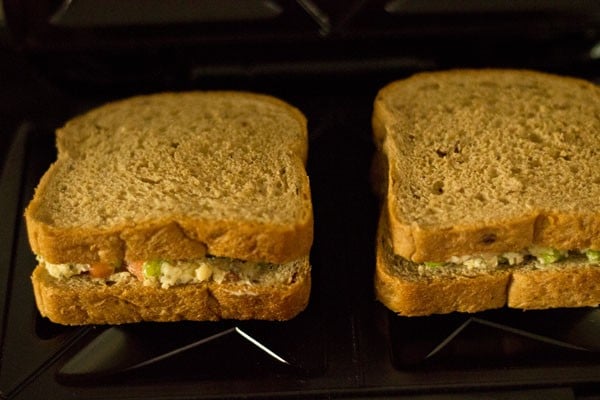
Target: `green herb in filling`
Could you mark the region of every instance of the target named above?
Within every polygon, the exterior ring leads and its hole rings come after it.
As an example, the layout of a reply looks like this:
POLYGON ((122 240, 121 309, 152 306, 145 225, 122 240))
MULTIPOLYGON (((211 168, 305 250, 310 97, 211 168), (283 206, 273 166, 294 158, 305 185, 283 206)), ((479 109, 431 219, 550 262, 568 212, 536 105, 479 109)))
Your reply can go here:
POLYGON ((585 253, 589 262, 594 263, 600 263, 600 250, 586 250, 585 253))
POLYGON ((159 277, 161 272, 161 270, 162 260, 150 260, 152 261, 148 261, 144 262, 143 267, 143 273, 145 277, 159 277))
POLYGON ((424 265, 427 267, 431 268, 435 268, 443 266, 446 263, 442 262, 424 262, 424 265))
POLYGON ((566 252, 551 248, 547 248, 535 255, 542 264, 551 264, 562 260, 567 257, 567 252, 566 252))

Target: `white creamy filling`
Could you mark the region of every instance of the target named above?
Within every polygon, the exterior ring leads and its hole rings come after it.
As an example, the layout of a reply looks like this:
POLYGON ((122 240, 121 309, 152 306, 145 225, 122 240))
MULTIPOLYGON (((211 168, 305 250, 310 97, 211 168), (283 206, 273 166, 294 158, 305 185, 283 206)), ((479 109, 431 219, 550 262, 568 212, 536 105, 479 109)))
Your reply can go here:
POLYGON ((286 273, 271 273, 281 267, 274 264, 249 262, 229 258, 215 257, 215 258, 186 261, 152 261, 154 271, 149 271, 148 263, 144 263, 144 275, 143 279, 144 285, 159 285, 163 288, 190 283, 198 283, 208 281, 213 281, 217 283, 232 282, 241 284, 264 283, 289 283, 291 276, 286 273))
MULTIPOLYGON (((289 283, 293 278, 292 274, 286 273, 289 269, 287 264, 280 266, 274 264, 249 262, 222 257, 180 261, 159 261, 143 262, 141 275, 144 286, 159 286, 166 289, 172 286, 213 281, 217 283, 232 282, 243 284, 250 284, 258 282, 274 284, 289 283), (282 273, 272 273, 275 268, 281 268, 282 273)), ((74 263, 56 264, 50 263, 38 256, 38 261, 43 264, 50 275, 58 279, 68 279, 74 276, 86 274, 90 271, 92 265, 74 263)), ((117 282, 133 278, 134 274, 126 270, 120 270, 105 278, 92 278, 112 282, 117 282)))
POLYGON ((451 278, 458 273, 462 276, 470 276, 474 277, 497 270, 503 270, 513 268, 532 268, 545 270, 559 267, 564 264, 579 265, 595 264, 600 266, 600 251, 577 251, 561 252, 551 249, 541 250, 541 248, 532 250, 539 256, 535 256, 529 250, 522 252, 514 252, 499 254, 484 254, 452 257, 446 262, 405 263, 399 262, 395 264, 401 273, 405 273, 411 276, 416 272, 419 277, 446 276, 451 278))
POLYGON ((150 275, 146 267, 147 263, 145 263, 143 268, 146 272, 144 273, 143 280, 144 285, 154 286, 159 285, 163 288, 190 283, 196 283, 208 281, 214 276, 216 282, 220 273, 215 273, 215 269, 208 263, 201 260, 195 261, 174 262, 164 261, 157 261, 159 270, 150 275))
POLYGON ((533 257, 539 263, 543 265, 553 264, 558 262, 577 259, 583 257, 587 257, 587 262, 595 264, 600 264, 600 251, 596 250, 578 250, 564 251, 546 247, 536 246, 532 246, 521 252, 509 252, 498 254, 484 254, 460 256, 453 256, 444 262, 425 262, 422 267, 430 267, 459 265, 468 269, 484 269, 495 268, 501 265, 505 265, 514 266, 523 264, 533 257))
POLYGON ((37 261, 44 265, 49 274, 55 278, 64 279, 90 271, 90 264, 79 264, 75 263, 63 264, 56 264, 50 263, 44 260, 41 256, 37 256, 37 261))

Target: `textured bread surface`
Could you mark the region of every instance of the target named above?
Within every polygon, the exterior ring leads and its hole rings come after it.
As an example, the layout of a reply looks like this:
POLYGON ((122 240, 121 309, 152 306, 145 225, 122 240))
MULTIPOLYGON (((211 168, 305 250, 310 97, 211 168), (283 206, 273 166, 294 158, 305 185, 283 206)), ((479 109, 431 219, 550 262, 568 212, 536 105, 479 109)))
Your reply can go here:
POLYGON ((38 265, 32 274, 32 280, 36 302, 41 315, 47 317, 53 322, 68 325, 99 324, 118 324, 151 321, 167 322, 185 320, 207 321, 225 319, 237 319, 286 320, 292 318, 305 309, 309 300, 311 284, 310 267, 307 256, 299 260, 289 263, 285 267, 273 270, 271 274, 280 274, 276 279, 266 279, 262 282, 245 283, 208 281, 201 283, 176 286, 165 289, 153 286, 145 286, 133 276, 108 284, 100 280, 94 280, 85 275, 62 279, 53 278, 42 265, 38 265))
POLYGON ((277 263, 291 261, 307 255, 312 244, 313 218, 309 181, 306 173, 307 141, 306 121, 301 112, 286 103, 268 96, 236 92, 186 92, 140 96, 107 104, 73 119, 57 131, 58 158, 43 177, 25 213, 29 238, 33 251, 53 263, 117 262, 121 260, 186 259, 211 255, 277 263))
POLYGON ((600 264, 589 264, 584 261, 567 261, 556 265, 544 266, 534 263, 515 270, 512 274, 508 300, 508 307, 519 308, 542 309, 548 308, 596 306, 600 305, 600 264))
POLYGON ((571 307, 596 306, 600 304, 600 265, 587 263, 583 258, 573 261, 566 261, 546 266, 532 260, 523 266, 501 266, 494 268, 468 268, 464 266, 448 266, 430 267, 419 265, 393 253, 391 245, 391 239, 384 220, 378 233, 375 279, 375 292, 378 300, 391 310, 403 316, 423 316, 456 312, 466 312, 470 313, 507 306, 512 308, 527 309, 541 309, 571 307))
POLYGON ((418 74, 410 78, 391 83, 380 91, 374 103, 373 126, 375 140, 385 164, 379 172, 379 191, 387 194, 384 206, 389 214, 391 240, 394 253, 415 262, 448 260, 452 256, 485 253, 520 251, 532 245, 548 246, 562 250, 600 248, 600 146, 600 87, 586 81, 530 71, 504 70, 457 70, 418 74))

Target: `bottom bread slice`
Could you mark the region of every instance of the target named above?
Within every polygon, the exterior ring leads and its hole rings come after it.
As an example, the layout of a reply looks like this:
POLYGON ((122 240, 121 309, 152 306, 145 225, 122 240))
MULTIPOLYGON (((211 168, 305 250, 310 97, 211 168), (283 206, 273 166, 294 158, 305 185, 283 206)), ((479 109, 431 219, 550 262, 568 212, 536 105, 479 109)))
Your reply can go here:
POLYGON ((600 304, 600 265, 574 261, 570 262, 566 261, 553 265, 543 266, 537 263, 533 263, 524 267, 516 269, 512 272, 507 301, 509 307, 528 309, 540 309, 566 307, 573 307, 596 306, 600 304))
POLYGON ((450 266, 430 267, 416 264, 394 254, 385 235, 380 233, 377 248, 375 279, 375 291, 377 299, 391 310, 402 316, 423 316, 456 312, 466 312, 471 313, 505 306, 522 309, 543 309, 554 308, 596 306, 600 304, 600 265, 587 262, 582 259, 545 265, 532 261, 522 266, 512 267, 507 265, 493 268, 468 268, 464 266, 450 266))
POLYGON ((501 270, 477 273, 472 271, 458 272, 446 267, 438 268, 429 272, 419 272, 417 265, 394 254, 379 242, 377 253, 375 280, 375 291, 378 300, 391 310, 403 316, 424 316, 434 314, 445 314, 456 311, 463 312, 475 312, 504 306, 507 301, 507 289, 510 279, 510 272, 501 270))
POLYGON ((227 319, 287 320, 294 317, 306 308, 309 300, 311 285, 310 265, 307 257, 297 261, 285 273, 290 274, 289 284, 272 284, 228 282, 219 283, 212 281, 174 286, 165 289, 155 286, 146 286, 135 277, 108 283, 92 279, 87 276, 76 276, 66 279, 58 279, 51 276, 43 265, 38 265, 31 276, 37 306, 42 316, 48 317, 53 322, 68 325, 99 324, 119 324, 146 321, 158 321, 162 322, 186 320, 205 321, 227 319))

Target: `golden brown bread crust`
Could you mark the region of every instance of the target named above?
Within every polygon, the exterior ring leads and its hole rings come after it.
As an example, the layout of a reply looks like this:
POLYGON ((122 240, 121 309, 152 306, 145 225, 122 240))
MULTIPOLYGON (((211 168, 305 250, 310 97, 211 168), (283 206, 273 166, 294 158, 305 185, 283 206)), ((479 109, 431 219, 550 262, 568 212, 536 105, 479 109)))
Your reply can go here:
POLYGON ((539 211, 504 220, 487 221, 485 225, 479 224, 456 225, 451 227, 422 227, 408 223, 394 216, 389 216, 395 252, 415 262, 436 261, 445 261, 456 255, 463 255, 483 253, 499 253, 523 250, 533 245, 551 247, 566 250, 600 248, 600 215, 583 212, 570 214, 539 211))
POLYGON ((58 229, 35 219, 27 217, 35 205, 35 199, 26 210, 28 236, 33 253, 43 255, 45 260, 52 263, 63 263, 76 262, 80 263, 111 262, 122 260, 175 259, 189 259, 203 257, 206 253, 216 256, 222 256, 253 261, 268 261, 274 263, 281 263, 296 259, 308 254, 312 245, 313 229, 312 217, 298 225, 288 226, 277 226, 266 224, 239 221, 197 220, 181 217, 177 221, 167 220, 131 226, 114 226, 109 229, 94 230, 89 228, 58 229))
POLYGON ((128 282, 119 282, 109 285, 94 281, 86 277, 73 277, 69 279, 59 280, 50 276, 44 266, 38 265, 32 275, 32 280, 36 302, 41 314, 56 323, 68 325, 97 324, 119 324, 143 321, 154 321, 165 322, 185 320, 210 321, 225 319, 289 320, 299 313, 308 305, 311 285, 310 267, 307 263, 299 269, 291 285, 268 286, 227 283, 218 284, 214 282, 176 286, 165 289, 157 287, 145 286, 133 277, 128 282))
MULTIPOLYGON (((495 217, 464 223, 439 223, 423 224, 414 220, 413 216, 400 213, 398 205, 402 200, 395 197, 396 189, 404 178, 395 174, 399 166, 379 172, 380 179, 392 195, 386 198, 394 253, 416 262, 448 260, 451 256, 481 253, 497 253, 522 250, 532 245, 548 246, 565 250, 574 249, 600 248, 600 213, 596 210, 568 206, 560 209, 549 207, 523 207, 520 214, 516 212, 501 219, 495 217)), ((524 88, 532 81, 547 82, 548 88, 556 83, 569 87, 575 92, 581 88, 590 92, 589 103, 598 104, 600 89, 592 83, 568 77, 560 77, 531 71, 489 70, 459 70, 418 74, 408 79, 391 83, 380 91, 375 101, 372 122, 374 139, 379 151, 392 153, 385 155, 391 159, 391 164, 399 162, 398 154, 405 151, 410 154, 411 140, 419 141, 420 135, 427 135, 425 128, 429 121, 418 121, 413 126, 402 119, 413 114, 410 95, 403 99, 401 92, 420 86, 434 85, 445 80, 464 78, 463 82, 489 80, 493 85, 495 80, 513 79, 517 81, 522 78, 524 88), (398 142, 392 146, 385 146, 386 140, 395 135, 398 142)), ((579 128, 593 139, 590 129, 597 129, 597 121, 580 121, 579 128)), ((575 181, 581 174, 573 173, 580 165, 570 166, 575 181)), ((596 190, 598 178, 596 173, 595 182, 590 183, 589 190, 596 190)), ((473 201, 472 208, 487 207, 486 203, 480 204, 473 201)), ((577 147, 568 140, 564 140, 560 145, 577 147)), ((557 113, 566 112, 562 105, 557 103, 557 113)), ((478 106, 486 102, 473 99, 473 105, 478 106)), ((459 138, 478 133, 458 133, 459 138)), ((445 152, 439 152, 439 158, 448 159, 445 152)), ((470 116, 482 110, 473 106, 473 111, 470 116)), ((436 103, 432 101, 431 113, 435 111, 436 103)), ((508 131, 499 133, 498 137, 509 135, 508 131)), ((573 102, 573 108, 577 109, 579 103, 573 102)), ((496 163, 490 154, 490 164, 496 163)), ((445 171, 441 170, 439 174, 443 178, 445 171)), ((515 116, 522 111, 515 109, 515 116)), ((508 120, 507 125, 517 123, 508 120)), ((423 200, 423 208, 429 205, 423 200)), ((564 98, 569 98, 570 93, 566 93, 564 98)), ((565 198, 565 204, 572 200, 565 198)), ((556 131, 548 134, 556 136, 556 131)), ((436 151, 433 143, 431 151, 436 151)), ((455 129, 460 132, 462 126, 455 129)))

